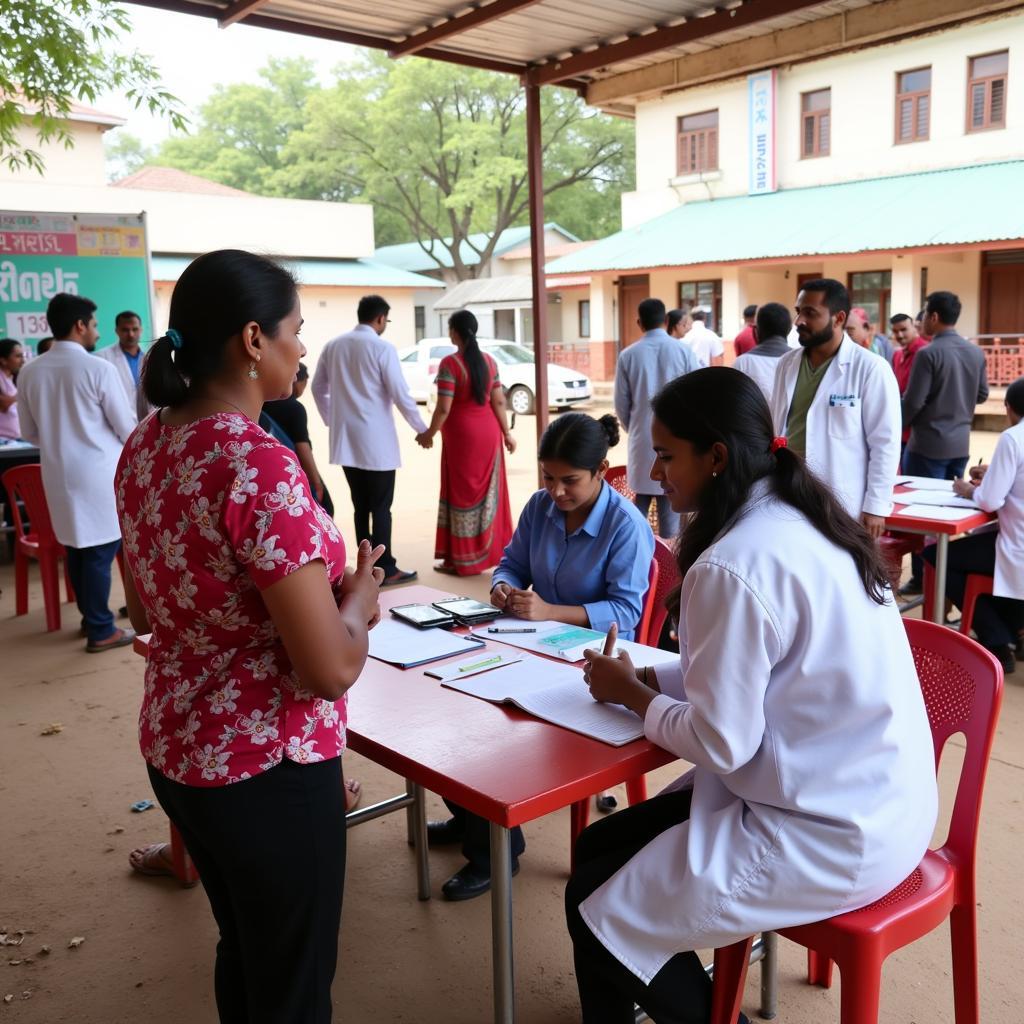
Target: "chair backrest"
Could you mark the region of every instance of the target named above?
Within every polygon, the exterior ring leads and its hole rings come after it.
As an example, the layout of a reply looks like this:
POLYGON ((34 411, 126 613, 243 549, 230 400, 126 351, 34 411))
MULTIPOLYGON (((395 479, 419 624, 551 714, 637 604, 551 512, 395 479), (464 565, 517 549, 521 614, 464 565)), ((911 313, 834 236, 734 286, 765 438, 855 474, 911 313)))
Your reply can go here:
POLYGON ((16 467, 8 470, 3 474, 3 483, 11 502, 13 523, 16 537, 21 538, 27 536, 28 528, 21 515, 20 505, 23 505, 32 531, 41 546, 47 546, 59 544, 53 529, 42 481, 40 464, 34 463, 16 467))
POLYGON ((628 486, 627 479, 627 466, 613 466, 608 469, 605 475, 605 479, 608 484, 628 499, 632 501, 635 496, 635 492, 628 486))
POLYGON ((958 867, 973 872, 982 793, 1002 699, 1003 671, 996 658, 973 640, 951 629, 926 621, 905 619, 904 623, 916 665, 933 738, 936 771, 946 742, 953 734, 964 733, 966 749, 954 803, 947 840, 942 850, 958 867))
POLYGON ((658 575, 653 594, 649 591, 646 603, 650 604, 652 609, 646 638, 643 642, 651 646, 657 646, 668 614, 665 604, 666 597, 678 584, 680 579, 677 561, 672 546, 662 538, 655 537, 654 561, 658 566, 658 575))
POLYGON ((658 587, 659 567, 656 558, 652 558, 649 570, 648 585, 643 604, 641 619, 637 627, 635 635, 637 643, 650 644, 650 625, 655 608, 658 587))

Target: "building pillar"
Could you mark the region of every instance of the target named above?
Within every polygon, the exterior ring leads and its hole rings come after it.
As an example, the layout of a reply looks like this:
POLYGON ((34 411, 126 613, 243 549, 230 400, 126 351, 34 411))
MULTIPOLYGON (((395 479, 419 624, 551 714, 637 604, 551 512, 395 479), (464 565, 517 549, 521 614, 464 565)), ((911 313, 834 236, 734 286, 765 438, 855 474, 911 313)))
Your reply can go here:
POLYGON ((616 331, 615 288, 612 275, 593 274, 591 278, 590 295, 590 376, 593 380, 606 381, 613 379, 617 352, 616 331))
MULTIPOLYGON (((904 313, 914 318, 920 307, 920 301, 922 257, 918 254, 895 254, 892 259, 890 307, 890 316, 899 313, 904 313)), ((877 329, 881 333, 888 333, 889 324, 880 324, 877 329)))

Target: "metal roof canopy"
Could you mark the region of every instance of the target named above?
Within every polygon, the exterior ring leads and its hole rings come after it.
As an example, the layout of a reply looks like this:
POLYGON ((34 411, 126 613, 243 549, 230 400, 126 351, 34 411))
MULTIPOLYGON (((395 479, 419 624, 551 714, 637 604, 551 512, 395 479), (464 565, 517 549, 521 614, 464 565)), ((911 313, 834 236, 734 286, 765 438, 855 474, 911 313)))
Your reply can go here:
MULTIPOLYGON (((537 371, 535 395, 537 439, 547 425, 547 332, 540 87, 557 84, 584 93, 595 80, 657 63, 658 56, 693 53, 767 34, 878 2, 874 0, 629 0, 493 0, 453 6, 454 0, 384 0, 371 6, 359 0, 132 0, 137 5, 216 19, 225 28, 238 23, 384 50, 394 57, 411 55, 520 76, 525 92, 533 316, 537 371)), ((512 981, 495 963, 495 1020, 514 1020, 512 981)))

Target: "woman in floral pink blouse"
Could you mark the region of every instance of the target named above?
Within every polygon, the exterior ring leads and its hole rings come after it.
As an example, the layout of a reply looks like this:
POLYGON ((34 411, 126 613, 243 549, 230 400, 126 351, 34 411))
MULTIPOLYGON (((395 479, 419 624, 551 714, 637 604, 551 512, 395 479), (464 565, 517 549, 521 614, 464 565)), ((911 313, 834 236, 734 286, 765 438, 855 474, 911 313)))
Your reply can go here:
POLYGON ((256 425, 262 404, 289 395, 303 349, 298 336, 301 316, 294 279, 270 260, 236 250, 223 250, 198 257, 181 276, 172 295, 169 331, 149 351, 143 377, 147 399, 160 410, 140 424, 124 448, 115 481, 124 546, 128 608, 136 631, 152 633, 140 722, 140 742, 156 797, 183 837, 204 883, 220 932, 214 978, 220 1021, 325 1023, 331 1020, 330 988, 336 964, 345 859, 345 801, 340 760, 345 745, 346 691, 360 675, 367 653, 367 632, 377 619, 378 578, 371 566, 380 553, 361 543, 355 571, 345 569, 346 551, 335 524, 311 497, 309 484, 294 455, 256 425))

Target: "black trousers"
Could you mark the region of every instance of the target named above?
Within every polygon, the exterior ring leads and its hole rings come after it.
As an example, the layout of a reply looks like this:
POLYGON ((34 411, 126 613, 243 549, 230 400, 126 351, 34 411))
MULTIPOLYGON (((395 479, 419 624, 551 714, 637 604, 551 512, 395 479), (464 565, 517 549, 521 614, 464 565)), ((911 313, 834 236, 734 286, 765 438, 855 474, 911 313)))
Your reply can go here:
POLYGON ((216 952, 215 991, 220 1024, 331 1024, 332 1014, 330 990, 336 967, 345 865, 346 837, 345 804, 340 757, 302 766, 287 760, 250 780, 206 788, 176 784, 149 766, 151 785, 163 809, 178 828, 201 877, 221 934, 216 952))
MULTIPOLYGON (((948 552, 946 595, 956 607, 962 610, 967 576, 972 573, 993 575, 995 570, 995 547, 997 532, 993 531, 968 536, 950 543, 948 552)), ((977 600, 972 622, 972 627, 980 643, 990 649, 1017 644, 1020 631, 1024 624, 1024 601, 982 594, 977 600)), ((924 550, 923 557, 934 566, 936 559, 936 546, 930 546, 924 550)))
MULTIPOLYGON (((467 810, 454 802, 444 799, 445 803, 451 813, 463 838, 462 852, 466 859, 479 870, 490 873, 490 824, 486 819, 467 810)), ((509 830, 510 836, 511 855, 514 863, 525 850, 525 841, 522 827, 516 826, 509 830)))
POLYGON ((695 951, 682 951, 673 956, 647 986, 604 947, 584 921, 579 911, 580 904, 661 833, 689 818, 692 789, 661 795, 593 823, 581 834, 575 848, 575 867, 567 886, 565 897, 568 929, 573 943, 575 968, 584 1024, 634 1024, 634 1003, 641 1007, 656 1024, 708 1024, 711 1007, 711 983, 695 951))
POLYGON ((384 570, 385 576, 391 576, 397 569, 397 564, 392 552, 391 543, 392 523, 391 508, 394 497, 396 471, 377 471, 343 467, 350 489, 354 510, 355 540, 357 544, 364 539, 369 539, 372 546, 383 544, 386 550, 376 564, 384 570))

